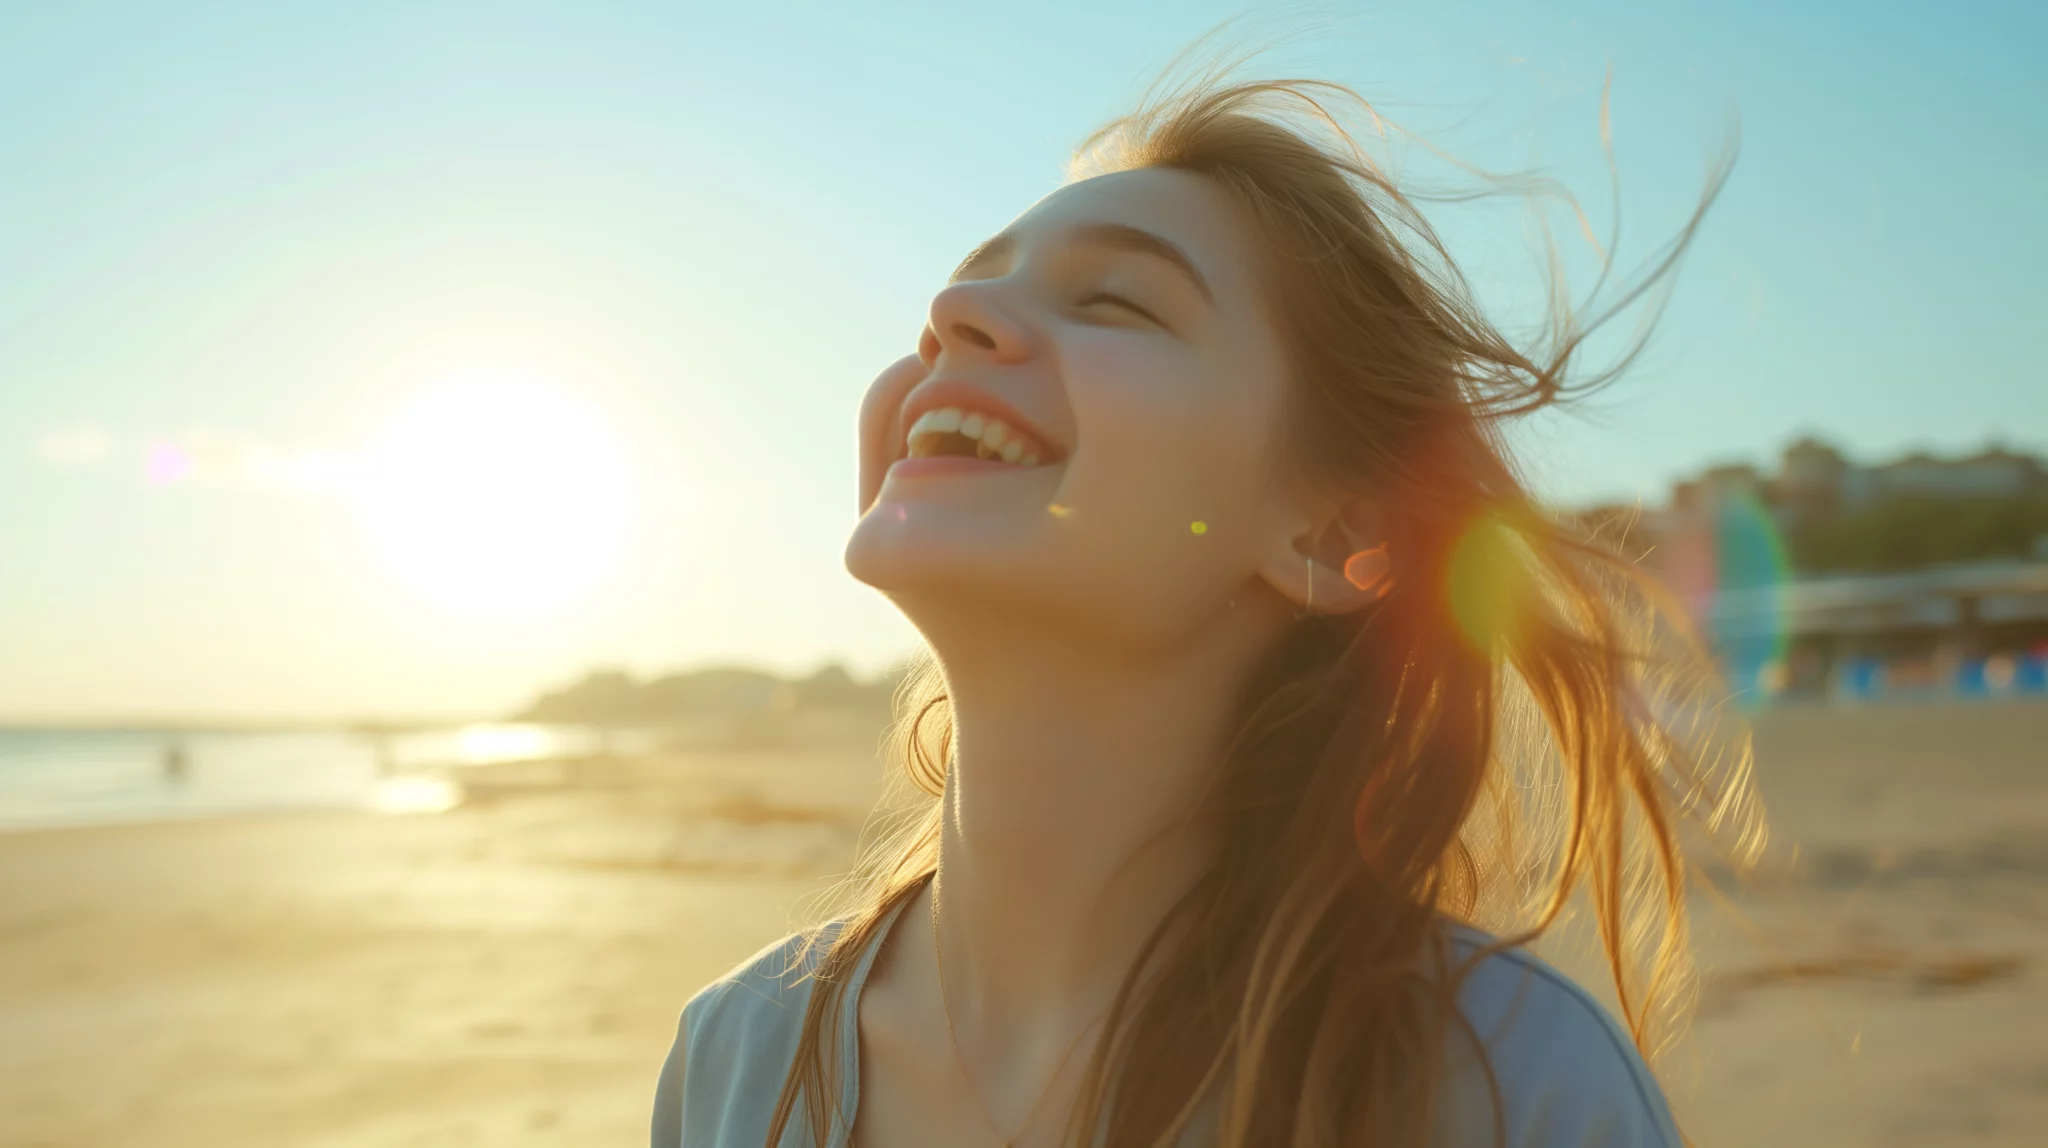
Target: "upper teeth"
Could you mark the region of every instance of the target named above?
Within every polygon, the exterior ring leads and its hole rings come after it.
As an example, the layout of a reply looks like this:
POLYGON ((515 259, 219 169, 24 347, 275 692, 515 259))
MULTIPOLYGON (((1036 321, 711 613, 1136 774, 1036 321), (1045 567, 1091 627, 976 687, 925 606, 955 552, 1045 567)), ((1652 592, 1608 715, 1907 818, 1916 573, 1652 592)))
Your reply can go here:
POLYGON ((995 416, 948 407, 927 411, 916 420, 906 435, 911 458, 933 453, 935 443, 932 436, 945 433, 956 433, 977 441, 977 454, 983 458, 1000 458, 1007 462, 1027 466, 1040 466, 1040 455, 1030 439, 995 416))

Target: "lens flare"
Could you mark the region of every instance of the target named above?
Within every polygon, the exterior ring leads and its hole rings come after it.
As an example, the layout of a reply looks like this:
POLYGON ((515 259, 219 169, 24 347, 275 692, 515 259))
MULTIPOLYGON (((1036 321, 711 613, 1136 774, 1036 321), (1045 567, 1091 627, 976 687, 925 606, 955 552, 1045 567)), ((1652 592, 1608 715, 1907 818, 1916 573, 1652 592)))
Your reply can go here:
POLYGON ((193 461, 189 453, 179 446, 168 442, 151 443, 146 451, 144 466, 146 480, 153 485, 168 485, 179 482, 190 476, 193 469, 193 461))
POLYGON ((1495 515, 1487 513, 1467 528, 1453 547, 1448 566, 1447 599, 1456 624, 1463 635, 1479 649, 1490 652, 1510 636, 1520 620, 1529 583, 1528 557, 1514 529, 1495 515))

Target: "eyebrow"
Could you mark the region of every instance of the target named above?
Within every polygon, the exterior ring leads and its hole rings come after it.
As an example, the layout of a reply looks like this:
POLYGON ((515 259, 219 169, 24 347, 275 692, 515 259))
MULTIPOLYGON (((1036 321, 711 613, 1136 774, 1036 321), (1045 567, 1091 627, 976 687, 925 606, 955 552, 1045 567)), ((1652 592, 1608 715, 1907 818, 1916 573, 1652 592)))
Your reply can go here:
MULTIPOLYGON (((1184 275, 1207 303, 1214 306, 1214 296, 1208 284, 1192 261, 1180 247, 1152 233, 1123 224, 1097 222, 1074 225, 1063 232, 1062 237, 1068 243, 1106 248, 1152 256, 1173 265, 1184 275)), ((979 245, 962 261, 949 278, 948 282, 956 282, 978 267, 1010 253, 1016 247, 1015 233, 1005 232, 997 234, 979 245)))

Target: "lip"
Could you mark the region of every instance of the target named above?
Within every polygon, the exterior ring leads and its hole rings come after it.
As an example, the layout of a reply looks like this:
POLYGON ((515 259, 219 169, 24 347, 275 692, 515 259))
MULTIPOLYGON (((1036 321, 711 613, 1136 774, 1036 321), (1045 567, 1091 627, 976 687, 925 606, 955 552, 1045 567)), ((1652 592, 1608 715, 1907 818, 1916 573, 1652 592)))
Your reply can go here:
MULTIPOLYGON (((951 407, 992 415, 1046 447, 1048 451, 1047 464, 1065 458, 1068 450, 1040 426, 1009 404, 983 388, 958 380, 949 379, 922 383, 911 392, 900 413, 900 425, 906 435, 917 419, 928 411, 951 407)), ((898 441, 893 447, 906 456, 908 451, 908 441, 898 441)))
POLYGON ((1028 473, 1044 467, 1026 467, 994 460, 954 455, 933 455, 924 457, 899 459, 888 468, 887 477, 898 478, 931 477, 1015 472, 1028 473))

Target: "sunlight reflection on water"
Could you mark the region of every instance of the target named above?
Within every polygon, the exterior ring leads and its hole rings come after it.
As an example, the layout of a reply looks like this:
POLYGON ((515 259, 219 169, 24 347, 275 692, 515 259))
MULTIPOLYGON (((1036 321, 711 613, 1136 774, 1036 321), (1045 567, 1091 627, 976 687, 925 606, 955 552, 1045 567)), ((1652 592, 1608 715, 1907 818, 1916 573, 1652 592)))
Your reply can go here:
POLYGON ((622 734, 609 739, 584 728, 506 723, 451 724, 433 727, 275 730, 0 728, 0 830, 70 824, 98 824, 195 818, 275 810, 355 809, 387 814, 435 813, 457 808, 464 798, 463 771, 499 763, 574 758, 629 749, 639 742, 622 734))
POLYGON ((463 793, 460 783, 445 778, 432 776, 413 776, 381 779, 372 790, 368 804, 372 811, 387 815, 408 815, 446 812, 460 803, 463 793))
POLYGON ((461 761, 466 764, 529 759, 558 755, 564 748, 561 735, 547 727, 524 725, 477 724, 464 727, 457 734, 457 745, 461 761))

